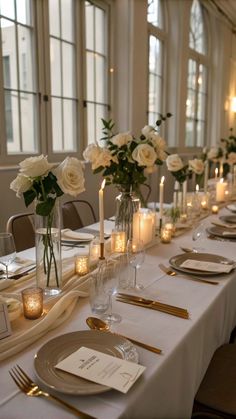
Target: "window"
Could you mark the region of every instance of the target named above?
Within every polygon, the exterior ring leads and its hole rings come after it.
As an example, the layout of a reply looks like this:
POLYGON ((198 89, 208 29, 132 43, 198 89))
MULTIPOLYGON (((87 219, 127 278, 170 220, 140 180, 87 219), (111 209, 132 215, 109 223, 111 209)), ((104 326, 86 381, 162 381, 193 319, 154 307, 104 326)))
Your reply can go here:
POLYGON ((198 0, 193 0, 191 11, 190 21, 189 44, 188 76, 187 87, 186 114, 186 132, 185 145, 191 147, 202 147, 206 142, 205 136, 206 130, 206 115, 207 93, 207 59, 206 55, 207 47, 204 21, 201 7, 198 0))
POLYGON ((5 127, 2 136, 7 145, 3 147, 0 161, 17 162, 19 154, 23 155, 43 153, 55 158, 61 153, 81 153, 88 142, 92 142, 101 138, 101 117, 108 118, 110 106, 109 101, 108 52, 109 48, 108 41, 108 22, 110 11, 106 1, 96 0, 54 0, 40 2, 32 0, 8 0, 0 2, 0 22, 1 32, 0 61, 3 84, 0 80, 0 95, 4 96, 2 102, 5 109, 5 127))
POLYGON ((163 43, 165 38, 165 34, 163 28, 163 20, 162 5, 161 0, 148 0, 148 12, 147 16, 149 32, 149 78, 148 101, 148 123, 151 125, 155 125, 156 120, 158 119, 158 115, 163 111, 163 64, 163 43))

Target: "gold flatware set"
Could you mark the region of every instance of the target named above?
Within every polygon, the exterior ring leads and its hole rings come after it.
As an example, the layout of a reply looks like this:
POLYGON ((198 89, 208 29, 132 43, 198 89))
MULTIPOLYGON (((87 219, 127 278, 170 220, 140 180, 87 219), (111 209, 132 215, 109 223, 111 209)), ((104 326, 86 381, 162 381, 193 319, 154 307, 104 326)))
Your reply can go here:
POLYGON ((189 319, 189 314, 187 310, 183 308, 156 301, 135 295, 128 294, 122 293, 118 293, 116 299, 116 300, 121 302, 138 306, 155 310, 178 317, 185 319, 189 319))

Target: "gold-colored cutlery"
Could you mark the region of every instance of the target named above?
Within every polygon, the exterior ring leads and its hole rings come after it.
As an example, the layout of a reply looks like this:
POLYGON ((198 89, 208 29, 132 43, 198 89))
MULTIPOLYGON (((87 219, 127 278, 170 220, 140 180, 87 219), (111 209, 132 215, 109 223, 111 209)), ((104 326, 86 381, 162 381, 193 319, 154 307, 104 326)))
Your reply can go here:
POLYGON ((29 377, 19 365, 15 365, 9 372, 12 378, 21 391, 28 396, 35 397, 41 396, 46 398, 57 402, 65 407, 77 416, 81 418, 88 419, 95 419, 94 417, 83 412, 79 410, 65 401, 61 399, 56 396, 44 391, 34 382, 29 377))
POLYGON ((168 314, 185 319, 189 319, 189 314, 187 310, 183 308, 156 301, 135 295, 128 294, 122 293, 118 293, 116 299, 117 301, 142 307, 147 308, 153 309, 168 314))
POLYGON ((185 279, 186 279, 198 282, 203 283, 214 285, 218 285, 220 283, 217 281, 209 280, 198 278, 197 277, 186 274, 178 273, 174 270, 169 267, 164 266, 166 265, 160 264, 159 265, 160 269, 168 275, 175 277, 174 276, 182 275, 181 276, 185 279))

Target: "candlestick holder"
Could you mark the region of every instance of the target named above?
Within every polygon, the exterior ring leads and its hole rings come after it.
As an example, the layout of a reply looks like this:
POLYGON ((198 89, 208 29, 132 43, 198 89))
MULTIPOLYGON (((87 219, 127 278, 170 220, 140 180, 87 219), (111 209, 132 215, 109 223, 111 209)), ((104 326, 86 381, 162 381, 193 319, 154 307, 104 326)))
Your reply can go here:
POLYGON ((28 319, 36 319, 40 317, 42 315, 43 311, 43 289, 38 287, 30 287, 32 288, 27 288, 22 291, 22 295, 23 309, 24 317, 28 319))
POLYGON ((104 242, 100 242, 100 254, 99 258, 100 260, 104 260, 105 259, 104 252, 105 254, 104 249, 105 251, 104 246, 104 242))

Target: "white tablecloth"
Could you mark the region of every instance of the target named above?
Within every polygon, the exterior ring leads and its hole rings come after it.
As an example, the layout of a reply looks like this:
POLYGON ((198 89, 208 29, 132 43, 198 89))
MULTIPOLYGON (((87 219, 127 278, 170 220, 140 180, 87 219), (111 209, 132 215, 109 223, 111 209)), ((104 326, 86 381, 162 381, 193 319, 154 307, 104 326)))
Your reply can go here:
MULTIPOLYGON (((191 232, 187 232, 182 236, 174 239, 171 244, 160 244, 147 250, 145 262, 138 273, 138 278, 146 286, 142 294, 170 304, 182 306, 190 311, 191 318, 186 320, 155 311, 120 303, 114 301, 114 310, 122 315, 123 321, 113 329, 119 332, 163 349, 163 355, 158 355, 137 347, 141 364, 147 367, 143 375, 126 395, 112 391, 100 395, 83 397, 75 396, 61 396, 82 410, 100 419, 132 418, 169 419, 173 418, 180 419, 190 418, 194 396, 216 348, 228 341, 231 331, 236 324, 236 273, 217 277, 220 285, 214 286, 191 281, 180 276, 171 277, 164 274, 157 265, 161 262, 166 264, 171 256, 181 253, 180 245, 191 245, 191 232)), ((17 390, 7 371, 17 362, 36 380, 33 364, 34 355, 43 344, 55 336, 74 331, 87 329, 85 321, 91 313, 88 298, 81 298, 69 319, 61 325, 18 354, 1 363, 0 386, 0 417, 6 419, 39 419, 47 417, 51 419, 70 419, 73 415, 55 404, 39 398, 28 398, 17 390)), ((206 239, 204 245, 206 251, 235 259, 236 243, 206 239)))

